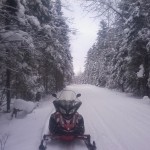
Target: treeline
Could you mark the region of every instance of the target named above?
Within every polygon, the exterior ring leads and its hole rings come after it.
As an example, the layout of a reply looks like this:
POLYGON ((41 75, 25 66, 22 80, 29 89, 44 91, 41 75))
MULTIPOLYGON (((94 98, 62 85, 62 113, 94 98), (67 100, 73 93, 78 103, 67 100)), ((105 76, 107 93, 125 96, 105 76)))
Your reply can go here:
MULTIPOLYGON (((110 13, 106 17, 100 24, 100 29, 98 33, 97 41, 95 43, 88 52, 85 67, 85 71, 82 77, 82 82, 99 86, 106 87, 114 89, 118 89, 124 92, 129 92, 134 94, 138 96, 143 96, 145 95, 150 96, 150 0, 122 0, 116 4, 111 1, 107 1, 100 0, 99 3, 95 1, 96 6, 93 6, 92 3, 88 6, 92 6, 98 11, 103 5, 103 14, 110 13), (113 24, 110 25, 110 17, 113 21, 113 24)), ((94 0, 90 0, 88 1, 94 2, 94 0)))
POLYGON ((7 100, 7 110, 11 109, 10 108, 10 99, 15 97, 16 98, 21 98, 27 100, 34 100, 37 92, 49 93, 56 92, 62 89, 66 84, 70 82, 73 74, 72 59, 69 49, 70 46, 68 37, 69 29, 63 16, 61 9, 61 0, 50 1, 52 0, 1 0, 0 3, 0 101, 2 104, 2 100, 7 100))

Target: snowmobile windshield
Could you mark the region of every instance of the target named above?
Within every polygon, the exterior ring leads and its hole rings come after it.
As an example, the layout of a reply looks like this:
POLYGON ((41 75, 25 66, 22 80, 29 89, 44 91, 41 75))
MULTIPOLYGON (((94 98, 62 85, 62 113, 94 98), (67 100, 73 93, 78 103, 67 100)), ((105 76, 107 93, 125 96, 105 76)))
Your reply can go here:
POLYGON ((58 94, 58 99, 61 100, 75 100, 76 98, 76 93, 73 91, 69 90, 65 90, 61 92, 59 96, 58 94))

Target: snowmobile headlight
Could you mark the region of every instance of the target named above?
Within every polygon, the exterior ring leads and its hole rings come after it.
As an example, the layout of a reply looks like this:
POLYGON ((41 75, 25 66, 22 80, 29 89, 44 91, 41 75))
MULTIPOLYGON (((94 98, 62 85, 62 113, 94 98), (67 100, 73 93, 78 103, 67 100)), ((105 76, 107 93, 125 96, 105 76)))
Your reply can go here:
POLYGON ((70 115, 74 113, 75 111, 75 109, 71 109, 69 113, 70 115))
POLYGON ((59 109, 62 114, 66 114, 66 112, 63 108, 59 108, 59 109))

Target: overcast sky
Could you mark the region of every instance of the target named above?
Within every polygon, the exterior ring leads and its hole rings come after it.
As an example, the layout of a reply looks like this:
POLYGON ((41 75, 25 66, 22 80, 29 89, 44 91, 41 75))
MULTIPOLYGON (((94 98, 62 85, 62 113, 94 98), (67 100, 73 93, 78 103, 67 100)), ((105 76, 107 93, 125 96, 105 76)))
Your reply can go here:
POLYGON ((73 11, 68 11, 63 9, 64 16, 71 18, 73 18, 74 19, 70 21, 73 22, 68 25, 72 28, 78 29, 77 30, 76 35, 71 35, 70 41, 71 45, 71 53, 73 57, 73 62, 74 70, 75 74, 79 73, 79 72, 84 70, 85 59, 87 54, 87 52, 89 49, 94 43, 96 41, 98 28, 98 20, 94 20, 90 14, 87 14, 87 12, 84 12, 83 9, 77 1, 78 0, 69 0, 70 8, 73 11))

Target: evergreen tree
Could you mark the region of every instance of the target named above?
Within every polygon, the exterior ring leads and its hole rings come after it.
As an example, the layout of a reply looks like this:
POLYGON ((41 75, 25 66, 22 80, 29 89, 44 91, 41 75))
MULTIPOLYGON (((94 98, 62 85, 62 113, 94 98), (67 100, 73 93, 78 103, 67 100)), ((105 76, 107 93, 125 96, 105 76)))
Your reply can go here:
POLYGON ((0 45, 1 49, 0 58, 1 62, 0 67, 1 68, 0 75, 3 78, 0 82, 0 87, 6 90, 8 99, 8 105, 7 110, 11 109, 10 108, 10 98, 13 97, 22 98, 28 100, 33 100, 37 91, 43 89, 47 93, 60 90, 65 86, 65 83, 70 82, 71 78, 73 74, 72 63, 72 58, 69 49, 69 39, 67 35, 69 30, 62 15, 61 10, 61 5, 59 0, 56 5, 49 0, 32 0, 34 1, 26 0, 7 0, 6 2, 4 1, 2 6, 0 27, 0 45))
POLYGON ((148 38, 149 36, 149 23, 146 18, 149 18, 149 9, 148 7, 149 3, 148 1, 144 1, 140 3, 139 1, 124 1, 122 0, 122 11, 126 11, 127 10, 129 11, 128 15, 126 15, 127 20, 124 24, 124 29, 118 53, 116 58, 116 65, 115 63, 117 70, 116 69, 117 74, 115 73, 117 77, 115 81, 119 82, 118 83, 118 87, 120 85, 124 91, 135 93, 137 95, 148 95, 149 91, 148 83, 149 73, 149 53, 147 49, 147 45, 149 42, 148 38), (143 75, 138 75, 139 73, 137 72, 142 72, 143 75))
POLYGON ((85 71, 85 80, 88 82, 87 78, 90 70, 86 69, 93 64, 93 65, 99 62, 99 66, 94 69, 99 71, 93 76, 97 76, 96 80, 99 80, 98 85, 101 86, 106 86, 110 88, 116 88, 126 92, 131 92, 135 94, 140 96, 147 95, 149 96, 149 65, 150 67, 149 60, 150 60, 149 53, 149 47, 150 43, 149 38, 150 29, 149 28, 150 24, 148 20, 150 16, 150 2, 147 0, 138 1, 134 0, 121 0, 118 4, 117 10, 120 14, 116 13, 115 23, 112 27, 108 28, 104 28, 104 22, 103 25, 102 30, 99 31, 98 35, 98 39, 94 49, 93 49, 91 53, 95 54, 92 59, 96 61, 92 62, 91 57, 89 57, 89 52, 88 54, 86 66, 85 71), (97 55, 99 55, 97 59, 97 55), (98 51, 98 53, 95 52, 98 51))
POLYGON ((114 33, 114 29, 112 28, 108 28, 108 27, 105 21, 102 21, 101 24, 101 28, 98 33, 98 36, 97 41, 94 46, 90 49, 88 53, 87 60, 85 68, 85 75, 86 79, 85 79, 88 83, 92 83, 91 82, 95 85, 100 86, 106 86, 109 79, 109 76, 111 71, 113 52, 114 54, 114 38, 115 40, 114 33))

